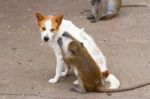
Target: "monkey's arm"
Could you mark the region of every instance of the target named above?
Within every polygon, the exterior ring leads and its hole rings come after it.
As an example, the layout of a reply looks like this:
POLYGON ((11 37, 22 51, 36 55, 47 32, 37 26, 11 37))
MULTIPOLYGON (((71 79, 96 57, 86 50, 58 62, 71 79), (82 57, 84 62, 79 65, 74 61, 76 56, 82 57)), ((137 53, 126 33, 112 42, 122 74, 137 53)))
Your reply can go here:
POLYGON ((62 47, 63 44, 62 39, 63 38, 59 38, 58 41, 58 43, 60 47, 64 61, 67 63, 65 64, 72 65, 78 62, 76 62, 77 60, 73 55, 69 56, 66 56, 64 51, 62 47))
POLYGON ((67 63, 65 64, 72 65, 76 65, 78 63, 76 58, 72 55, 71 56, 67 56, 63 57, 65 62, 67 63))
POLYGON ((63 58, 66 56, 62 46, 63 45, 62 38, 60 37, 57 42, 58 42, 59 45, 62 53, 63 58))
POLYGON ((63 36, 70 38, 76 41, 77 41, 75 38, 66 31, 63 33, 63 36))

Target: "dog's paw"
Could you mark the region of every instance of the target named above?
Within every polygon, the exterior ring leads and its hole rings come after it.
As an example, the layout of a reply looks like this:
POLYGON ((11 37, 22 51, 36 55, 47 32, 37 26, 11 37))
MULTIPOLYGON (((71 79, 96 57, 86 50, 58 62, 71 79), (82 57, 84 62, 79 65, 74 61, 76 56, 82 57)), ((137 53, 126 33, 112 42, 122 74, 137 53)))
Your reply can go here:
POLYGON ((78 85, 78 80, 76 80, 72 83, 75 85, 78 85))
POLYGON ((50 79, 48 82, 52 84, 57 83, 57 79, 50 79))

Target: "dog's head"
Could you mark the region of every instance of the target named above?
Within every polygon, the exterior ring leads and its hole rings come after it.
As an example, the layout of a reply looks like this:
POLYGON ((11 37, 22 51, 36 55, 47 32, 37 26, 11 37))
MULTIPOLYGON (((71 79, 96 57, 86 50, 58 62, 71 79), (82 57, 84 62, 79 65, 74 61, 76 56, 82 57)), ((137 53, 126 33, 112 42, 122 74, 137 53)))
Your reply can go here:
POLYGON ((39 13, 36 13, 36 16, 38 24, 39 27, 41 32, 41 36, 42 40, 44 40, 46 42, 52 39, 58 31, 60 25, 63 19, 63 15, 55 16, 46 16, 39 13))

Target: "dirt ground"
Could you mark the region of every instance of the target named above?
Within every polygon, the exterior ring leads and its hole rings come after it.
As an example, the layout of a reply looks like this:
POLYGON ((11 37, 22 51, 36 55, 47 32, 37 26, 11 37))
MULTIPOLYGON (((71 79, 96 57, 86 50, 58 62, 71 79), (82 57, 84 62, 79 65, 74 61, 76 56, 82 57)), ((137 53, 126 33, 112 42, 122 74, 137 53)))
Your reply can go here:
POLYGON ((150 99, 150 86, 148 86, 131 91, 118 93, 115 93, 110 96, 100 93, 94 93, 80 94, 69 91, 75 78, 72 72, 71 72, 70 76, 61 78, 58 83, 54 84, 49 84, 48 81, 50 78, 54 77, 55 71, 55 57, 53 52, 51 48, 44 42, 40 38, 40 33, 36 21, 35 16, 35 12, 40 12, 47 15, 48 14, 54 15, 57 14, 64 14, 66 19, 70 20, 80 28, 84 27, 86 32, 92 36, 99 47, 103 52, 107 59, 108 67, 111 72, 118 77, 121 82, 121 88, 124 87, 140 84, 147 81, 150 81, 150 19, 150 0, 123 0, 123 5, 134 4, 147 4, 149 7, 129 7, 121 8, 119 15, 115 18, 107 21, 100 21, 96 23, 91 23, 86 20, 86 16, 90 13, 85 11, 91 8, 89 0, 0 0, 0 99, 150 99))

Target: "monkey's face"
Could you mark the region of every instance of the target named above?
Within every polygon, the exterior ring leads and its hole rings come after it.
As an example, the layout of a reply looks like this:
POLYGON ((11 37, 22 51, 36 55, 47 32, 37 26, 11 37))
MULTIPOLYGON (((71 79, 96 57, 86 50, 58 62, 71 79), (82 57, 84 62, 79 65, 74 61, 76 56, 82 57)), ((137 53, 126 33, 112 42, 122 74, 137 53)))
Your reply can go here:
POLYGON ((72 41, 69 46, 69 49, 68 49, 72 54, 73 55, 77 55, 75 56, 80 55, 82 55, 80 53, 83 48, 84 48, 83 43, 76 41, 72 41))

